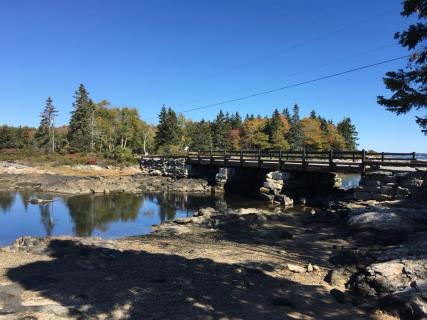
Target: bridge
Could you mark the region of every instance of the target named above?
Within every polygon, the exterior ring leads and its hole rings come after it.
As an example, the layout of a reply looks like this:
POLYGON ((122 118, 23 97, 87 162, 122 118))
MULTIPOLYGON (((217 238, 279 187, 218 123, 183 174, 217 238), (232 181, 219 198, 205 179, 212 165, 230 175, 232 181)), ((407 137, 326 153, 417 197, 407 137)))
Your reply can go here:
POLYGON ((189 151, 185 155, 177 156, 143 156, 142 159, 152 159, 185 158, 187 164, 194 165, 201 165, 223 167, 236 167, 259 168, 269 169, 273 171, 301 171, 324 172, 349 173, 363 173, 369 171, 377 170, 382 167, 386 167, 427 168, 427 160, 418 159, 416 152, 406 153, 368 152, 364 150, 358 151, 294 151, 272 150, 243 150, 239 151, 221 150, 199 150, 197 151, 189 151))

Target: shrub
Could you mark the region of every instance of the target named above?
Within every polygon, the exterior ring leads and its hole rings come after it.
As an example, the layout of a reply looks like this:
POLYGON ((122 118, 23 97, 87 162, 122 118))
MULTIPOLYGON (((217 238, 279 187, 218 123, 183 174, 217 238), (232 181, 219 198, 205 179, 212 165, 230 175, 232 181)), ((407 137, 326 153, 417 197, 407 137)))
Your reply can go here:
POLYGON ((137 160, 135 156, 132 152, 132 151, 126 148, 124 148, 118 147, 120 148, 116 148, 113 152, 113 159, 120 163, 132 163, 137 162, 137 160))

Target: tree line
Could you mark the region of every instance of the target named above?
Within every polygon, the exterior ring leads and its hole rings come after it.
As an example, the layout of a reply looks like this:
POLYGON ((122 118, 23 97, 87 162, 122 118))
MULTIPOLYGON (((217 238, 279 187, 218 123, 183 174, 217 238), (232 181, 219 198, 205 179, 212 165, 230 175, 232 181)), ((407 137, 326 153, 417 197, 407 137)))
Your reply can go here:
POLYGON ((233 150, 270 149, 293 150, 300 151, 304 149, 310 151, 343 150, 353 150, 357 148, 358 133, 350 118, 345 118, 336 124, 331 120, 327 120, 319 115, 314 111, 307 117, 301 119, 298 105, 294 105, 291 113, 287 107, 280 111, 276 108, 270 117, 246 115, 244 120, 238 112, 232 114, 224 113, 220 110, 216 117, 213 121, 193 121, 177 114, 172 108, 163 106, 159 115, 159 120, 154 141, 156 145, 155 149, 162 153, 171 154, 176 153, 185 148, 207 150, 224 149, 233 150))
POLYGON ((151 125, 142 120, 136 108, 122 107, 114 107, 107 101, 94 102, 82 83, 75 93, 70 120, 67 126, 55 127, 55 119, 59 113, 52 100, 49 96, 40 115, 40 123, 39 128, 0 126, 0 149, 30 149, 53 153, 97 153, 120 160, 130 158, 134 154, 158 153, 163 154, 183 154, 185 150, 210 149, 227 149, 231 150, 256 149, 309 150, 313 151, 334 150, 355 150, 357 146, 357 130, 349 117, 335 124, 312 111, 308 117, 300 118, 299 105, 294 105, 291 111, 286 107, 281 111, 275 109, 271 116, 247 115, 243 118, 238 112, 230 114, 220 110, 215 119, 211 121, 204 120, 194 121, 176 113, 171 107, 163 106, 160 111, 158 126, 151 125))

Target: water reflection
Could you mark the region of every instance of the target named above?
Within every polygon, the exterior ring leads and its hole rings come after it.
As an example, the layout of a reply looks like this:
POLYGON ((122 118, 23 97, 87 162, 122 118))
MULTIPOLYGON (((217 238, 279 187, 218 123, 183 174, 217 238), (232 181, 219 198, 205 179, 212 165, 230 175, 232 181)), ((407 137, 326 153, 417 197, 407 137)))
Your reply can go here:
POLYGON ((2 193, 0 191, 0 208, 2 212, 6 212, 10 210, 15 200, 15 194, 13 193, 8 192, 2 193))
POLYGON ((47 236, 51 236, 55 225, 53 218, 52 211, 53 213, 53 201, 52 203, 44 204, 39 205, 40 214, 41 222, 44 227, 47 236))
POLYGON ((93 195, 61 196, 31 191, 18 191, 16 192, 0 192, 0 246, 9 244, 19 237, 24 236, 54 236, 59 235, 98 236, 106 238, 112 238, 150 233, 152 225, 178 218, 192 216, 199 208, 209 206, 219 208, 225 208, 233 202, 222 197, 207 195, 197 195, 162 193, 154 193, 142 195, 137 195, 125 193, 118 193, 106 195, 93 195), (31 204, 30 200, 36 198, 54 201, 44 204, 31 204))
POLYGON ((0 192, 0 246, 10 244, 17 238, 23 236, 56 236, 60 235, 97 236, 105 238, 113 238, 151 233, 152 226, 172 219, 192 216, 199 208, 208 206, 223 209, 241 207, 256 207, 265 206, 265 203, 239 196, 225 196, 199 195, 164 193, 155 193, 140 195, 125 193, 117 193, 106 195, 92 195, 62 196, 31 191, 21 191, 17 192, 0 192), (54 201, 44 204, 31 204, 30 200, 34 198, 54 201))
POLYGON ((135 221, 138 215, 138 211, 143 202, 143 197, 138 197, 132 194, 120 193, 121 194, 101 195, 84 195, 76 196, 66 199, 65 203, 73 220, 74 226, 74 233, 78 236, 91 236, 94 230, 98 229, 104 232, 108 230, 108 226, 111 222, 118 221, 135 221))
POLYGON ((359 174, 352 174, 347 173, 343 174, 339 173, 337 176, 342 179, 342 188, 347 189, 353 188, 359 186, 360 178, 361 180, 361 175, 359 174))

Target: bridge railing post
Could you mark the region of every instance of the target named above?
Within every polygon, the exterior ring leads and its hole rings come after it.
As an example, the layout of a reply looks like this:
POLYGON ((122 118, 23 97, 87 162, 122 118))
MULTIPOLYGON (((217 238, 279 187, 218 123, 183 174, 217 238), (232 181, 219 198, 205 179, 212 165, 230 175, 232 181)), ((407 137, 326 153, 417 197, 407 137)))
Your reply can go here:
POLYGON ((329 154, 329 162, 330 170, 334 169, 333 168, 333 151, 334 150, 330 149, 329 154))
POLYGON ((261 151, 262 150, 258 149, 258 167, 261 167, 261 151))
POLYGON ((201 162, 201 158, 200 149, 198 149, 198 161, 199 165, 201 162))
POLYGON ((282 170, 282 150, 279 150, 279 170, 282 170))
POLYGON ((381 163, 384 163, 384 152, 382 152, 381 155, 381 163))
POLYGON ((213 160, 212 147, 211 149, 211 146, 209 151, 210 153, 210 163, 212 166, 213 160))
POLYGON ((227 156, 226 149, 224 149, 224 166, 227 166, 227 156))
POLYGON ((242 166, 243 168, 244 163, 243 156, 243 152, 241 149, 240 154, 240 166, 242 166))
POLYGON ((302 151, 302 165, 304 171, 306 167, 306 153, 305 146, 302 151))
POLYGON ((365 167, 366 155, 366 151, 364 148, 362 151, 362 163, 361 165, 362 173, 366 172, 365 171, 365 167))
POLYGON ((412 160, 415 161, 416 159, 416 153, 414 152, 412 152, 412 160))

